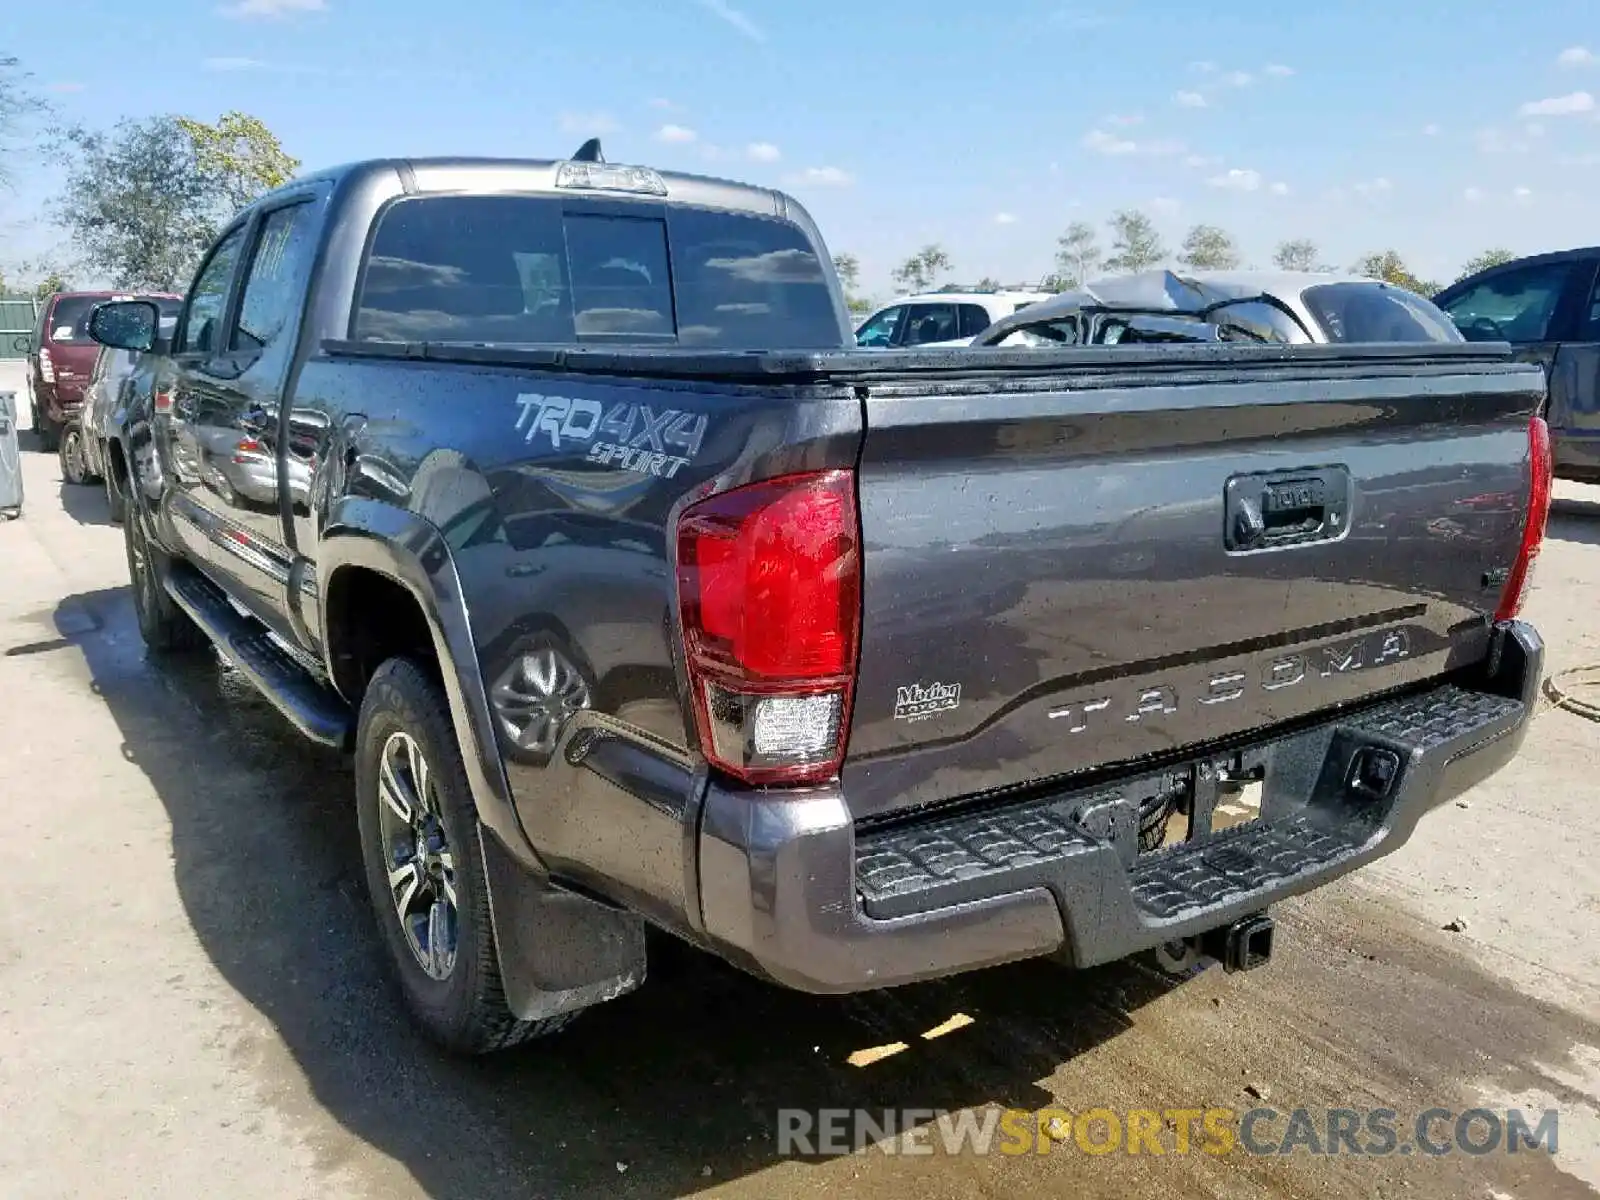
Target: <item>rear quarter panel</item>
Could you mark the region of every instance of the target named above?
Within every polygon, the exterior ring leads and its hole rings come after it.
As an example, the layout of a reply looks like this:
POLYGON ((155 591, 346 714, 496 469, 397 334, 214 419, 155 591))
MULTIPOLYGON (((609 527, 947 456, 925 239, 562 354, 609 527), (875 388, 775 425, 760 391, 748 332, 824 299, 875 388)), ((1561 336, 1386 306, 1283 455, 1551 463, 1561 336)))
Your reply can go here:
POLYGON ((324 411, 336 426, 354 412, 364 417, 344 444, 334 444, 311 475, 297 537, 305 554, 332 496, 359 496, 413 512, 441 531, 455 563, 499 749, 521 825, 546 866, 671 924, 680 923, 691 898, 682 851, 696 761, 679 685, 673 530, 678 509, 711 492, 787 472, 855 465, 860 443, 860 403, 848 388, 723 385, 397 361, 318 358, 308 363, 296 395, 295 412, 324 411), (590 701, 554 753, 519 746, 515 716, 495 700, 495 685, 510 678, 521 656, 553 648, 582 675, 590 701))

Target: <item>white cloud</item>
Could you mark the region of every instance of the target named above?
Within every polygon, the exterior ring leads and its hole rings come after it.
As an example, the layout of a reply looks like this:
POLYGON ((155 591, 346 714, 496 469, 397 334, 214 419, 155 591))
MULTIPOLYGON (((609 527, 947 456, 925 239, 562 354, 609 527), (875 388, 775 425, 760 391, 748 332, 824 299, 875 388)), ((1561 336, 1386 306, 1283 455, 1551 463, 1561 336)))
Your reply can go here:
POLYGON ((738 32, 752 41, 761 42, 766 41, 766 34, 749 17, 739 10, 732 7, 724 0, 695 0, 699 5, 732 27, 738 32))
POLYGON ((831 187, 847 187, 852 185, 854 181, 853 177, 843 169, 831 165, 821 167, 810 167, 799 173, 787 177, 786 183, 798 186, 831 187))
POLYGON ((237 2, 225 5, 218 10, 224 16, 241 19, 264 18, 278 18, 300 13, 326 11, 326 0, 237 0, 237 2))
POLYGON ((1508 135, 1504 130, 1491 126, 1477 131, 1476 140, 1479 151, 1486 154, 1525 153, 1530 149, 1526 140, 1508 135))
POLYGON ((1463 199, 1470 203, 1479 203, 1484 197, 1483 190, 1475 186, 1468 186, 1462 193, 1463 199))
POLYGON ((1352 188, 1358 195, 1365 197, 1375 197, 1385 195, 1392 191, 1392 184, 1386 177, 1379 177, 1374 179, 1355 183, 1352 188))
POLYGON ((685 144, 695 142, 698 136, 694 130, 677 124, 667 124, 660 127, 654 136, 659 141, 670 144, 685 144))
POLYGON ((994 218, 994 222, 999 225, 1008 225, 1015 224, 1018 219, 1015 214, 1003 211, 995 214, 994 218))
POLYGON ((1531 138, 1538 138, 1543 137, 1546 131, 1544 125, 1538 122, 1529 122, 1524 125, 1524 132, 1531 138))
POLYGON ((1126 115, 1116 114, 1109 115, 1106 119, 1107 123, 1120 127, 1129 127, 1141 124, 1145 120, 1142 114, 1135 113, 1126 115))
POLYGON ((1552 97, 1526 103, 1519 108, 1519 115, 1526 117, 1545 117, 1573 115, 1593 112, 1596 106, 1594 96, 1586 91, 1578 91, 1561 96, 1552 97))
POLYGON ((1083 144, 1086 148, 1102 154, 1111 155, 1130 155, 1138 152, 1138 144, 1131 140, 1118 137, 1101 130, 1092 130, 1083 138, 1083 144))
POLYGON ((1222 160, 1218 157, 1198 154, 1189 154, 1184 161, 1184 165, 1191 168, 1200 169, 1220 165, 1222 160))
POLYGON ((751 161, 769 163, 780 161, 781 153, 778 146, 768 142, 752 142, 746 148, 746 155, 751 161))
POLYGON ((1084 147, 1097 153, 1112 156, 1142 155, 1159 156, 1181 153, 1183 149, 1181 143, 1165 140, 1138 142, 1103 131, 1095 128, 1081 139, 1084 147))
POLYGON ((1525 186, 1518 186, 1513 189, 1512 194, 1513 199, 1520 203, 1525 203, 1531 200, 1533 194, 1531 189, 1525 186))
POLYGON ((1279 181, 1274 181, 1269 188, 1270 193, 1276 196, 1286 196, 1290 194, 1290 187, 1285 182, 1279 181))
POLYGON ((1222 174, 1207 179, 1209 186, 1244 192, 1254 192, 1262 186, 1262 178, 1260 173, 1252 169, 1233 168, 1222 174))
POLYGON ((1264 73, 1270 76, 1281 78, 1292 76, 1295 73, 1293 68, 1282 64, 1271 64, 1265 68, 1264 73))
POLYGON ((247 57, 227 56, 206 58, 202 62, 202 69, 211 72, 240 72, 264 69, 266 64, 260 60, 247 57))
POLYGON ((576 136, 590 137, 601 136, 618 132, 621 127, 612 116, 603 112, 562 112, 558 118, 560 131, 564 134, 576 136))
POLYGON ((1205 96, 1197 91, 1186 90, 1175 93, 1174 100, 1179 106, 1190 108, 1205 108, 1208 103, 1205 96))
POLYGON ((1229 73, 1224 77, 1224 83, 1233 87, 1246 87, 1253 83, 1254 77, 1248 72, 1235 70, 1229 73))
POLYGON ((1600 61, 1600 57, 1583 45, 1575 45, 1562 50, 1556 59, 1558 66, 1570 68, 1591 66, 1600 61))
POLYGON ((1150 201, 1150 208, 1160 215, 1170 216, 1176 214, 1181 208, 1180 202, 1176 199, 1168 197, 1156 197, 1150 201))
POLYGON ((1215 61, 1203 60, 1194 62, 1190 64, 1190 69, 1199 73, 1206 74, 1214 73, 1219 69, 1215 61))
POLYGON ((682 106, 666 98, 659 97, 650 99, 649 103, 649 107, 662 111, 669 112, 681 111, 682 106))
POLYGON ((1440 126, 1434 123, 1430 123, 1422 128, 1421 133, 1425 136, 1431 137, 1436 136, 1441 132, 1440 126))
POLYGON ((1584 152, 1584 153, 1564 155, 1557 159, 1559 165, 1569 167, 1584 167, 1600 165, 1600 152, 1584 152))

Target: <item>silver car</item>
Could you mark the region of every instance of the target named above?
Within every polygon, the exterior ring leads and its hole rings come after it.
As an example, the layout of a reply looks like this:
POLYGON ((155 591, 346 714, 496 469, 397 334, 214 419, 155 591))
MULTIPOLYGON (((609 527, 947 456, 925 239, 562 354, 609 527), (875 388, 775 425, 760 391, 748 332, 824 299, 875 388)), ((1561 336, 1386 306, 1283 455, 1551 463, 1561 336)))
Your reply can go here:
MULTIPOLYGON (((121 521, 122 502, 108 471, 107 450, 110 429, 116 413, 126 401, 126 391, 135 373, 139 355, 132 351, 100 347, 89 381, 85 388, 83 405, 76 419, 63 429, 59 446, 62 479, 69 484, 88 484, 104 480, 113 521, 121 521)), ((160 336, 171 337, 176 321, 175 315, 166 315, 169 304, 174 310, 178 302, 163 299, 159 303, 164 313, 160 322, 160 336)))
POLYGON ((1274 271, 1154 271, 1106 278, 1058 295, 995 322, 970 342, 974 346, 1055 346, 1177 342, 1246 341, 1297 344, 1345 342, 1460 342, 1464 338, 1445 314, 1422 296, 1382 281, 1356 275, 1274 271))

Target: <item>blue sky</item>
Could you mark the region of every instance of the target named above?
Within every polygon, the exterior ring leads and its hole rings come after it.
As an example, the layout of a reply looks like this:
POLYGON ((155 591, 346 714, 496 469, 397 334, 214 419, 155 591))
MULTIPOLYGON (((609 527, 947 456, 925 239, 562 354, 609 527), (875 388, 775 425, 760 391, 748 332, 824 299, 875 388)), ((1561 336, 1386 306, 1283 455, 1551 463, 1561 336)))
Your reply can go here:
MULTIPOLYGON (((167 0, 157 5, 75 0, 69 5, 13 3, 0 27, 0 54, 17 54, 65 119, 97 124, 171 110, 210 120, 236 108, 261 116, 308 168, 375 155, 469 153, 558 158, 598 132, 611 159, 724 175, 787 188, 812 210, 832 250, 856 253, 869 291, 888 294, 890 267, 926 241, 947 247, 959 278, 1034 279, 1049 269, 1056 235, 1074 218, 1100 223, 1115 207, 1145 208, 1174 247, 1189 224, 1214 221, 1235 233, 1248 259, 1264 266, 1279 239, 1309 235, 1335 265, 1392 245, 1420 274, 1448 280, 1473 253, 1498 243, 1520 253, 1600 241, 1600 7, 1591 0, 1340 0, 1339 4, 1223 5, 1165 0, 872 3, 831 0, 374 0, 167 0)), ((11 194, 0 194, 0 264, 62 244, 39 215, 56 176, 46 162, 23 161, 11 194)))

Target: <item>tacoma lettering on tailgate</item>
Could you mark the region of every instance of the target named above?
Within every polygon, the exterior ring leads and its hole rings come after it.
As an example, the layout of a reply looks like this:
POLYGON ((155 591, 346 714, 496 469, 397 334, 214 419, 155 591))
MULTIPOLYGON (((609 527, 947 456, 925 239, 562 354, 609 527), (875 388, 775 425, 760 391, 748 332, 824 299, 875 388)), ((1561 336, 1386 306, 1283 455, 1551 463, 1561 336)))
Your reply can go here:
POLYGON ((1404 630, 1389 630, 1312 651, 1285 655, 1266 663, 1254 681, 1247 672, 1235 670, 1217 674, 1205 682, 1198 692, 1183 698, 1174 686, 1162 683, 1148 685, 1138 691, 1121 697, 1102 696, 1058 706, 1047 712, 1050 720, 1066 720, 1068 733, 1084 733, 1093 723, 1119 719, 1131 724, 1177 712, 1183 703, 1212 706, 1238 700, 1253 688, 1273 692, 1311 680, 1323 679, 1403 660, 1410 656, 1410 638, 1404 630))

